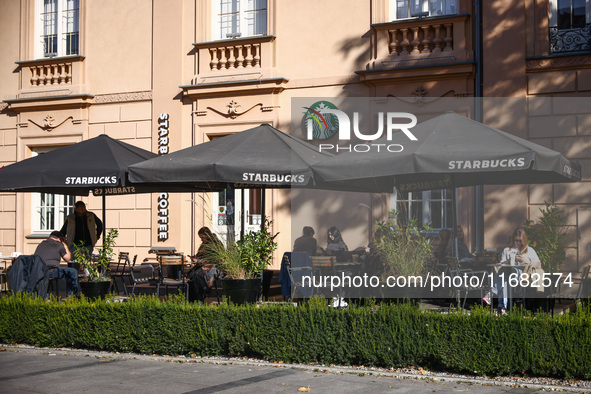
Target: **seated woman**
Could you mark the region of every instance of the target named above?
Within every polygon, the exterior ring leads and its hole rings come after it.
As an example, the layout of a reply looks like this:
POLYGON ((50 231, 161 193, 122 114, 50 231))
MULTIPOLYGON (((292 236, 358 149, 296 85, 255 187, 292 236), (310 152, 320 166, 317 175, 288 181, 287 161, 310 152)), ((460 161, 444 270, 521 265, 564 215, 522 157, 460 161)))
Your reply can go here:
MULTIPOLYGON (((457 229, 457 233, 458 257, 460 263, 465 264, 473 264, 475 261, 474 255, 471 254, 465 242, 464 233, 462 226, 458 224, 457 229)), ((452 239, 449 243, 447 249, 449 255, 453 254, 453 249, 455 246, 455 239, 452 239)))
MULTIPOLYGON (((509 246, 505 248, 502 254, 500 264, 507 264, 512 261, 514 256, 515 263, 522 265, 531 266, 540 269, 542 264, 536 252, 532 247, 528 245, 528 240, 526 232, 523 228, 517 228, 513 232, 509 246)), ((508 302, 507 291, 508 281, 508 275, 505 275, 505 281, 501 276, 497 276, 493 284, 492 293, 499 295, 498 304, 498 310, 499 314, 506 314, 506 310, 508 302)), ((516 273, 518 278, 522 274, 523 269, 519 267, 513 267, 511 274, 516 273)), ((487 304, 491 305, 491 295, 489 291, 483 299, 487 304)))
POLYGON ((327 246, 325 252, 328 255, 336 255, 343 251, 348 251, 348 247, 343 241, 341 233, 337 227, 333 226, 328 229, 327 234, 327 246))
POLYGON ((217 236, 207 227, 203 227, 198 230, 198 235, 202 242, 195 256, 190 256, 192 262, 198 263, 190 271, 188 275, 189 280, 192 285, 191 287, 196 293, 195 297, 189 297, 199 300, 204 300, 204 295, 213 285, 214 278, 222 276, 222 272, 217 269, 214 262, 210 260, 209 255, 213 248, 219 247, 223 247, 223 245, 217 236))

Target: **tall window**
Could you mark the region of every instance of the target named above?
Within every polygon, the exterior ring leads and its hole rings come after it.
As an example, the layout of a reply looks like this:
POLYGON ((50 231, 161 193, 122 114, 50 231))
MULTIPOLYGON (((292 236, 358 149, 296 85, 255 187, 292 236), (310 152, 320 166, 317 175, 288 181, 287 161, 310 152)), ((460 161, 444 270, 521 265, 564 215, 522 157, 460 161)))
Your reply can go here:
POLYGON ((419 224, 428 225, 434 229, 448 228, 452 228, 452 200, 449 190, 442 190, 436 190, 420 192, 396 193, 392 194, 391 208, 395 209, 399 214, 398 219, 406 221, 416 219, 419 224))
POLYGON ((37 35, 39 39, 38 45, 36 45, 36 55, 39 57, 48 57, 74 55, 79 53, 79 0, 37 0, 37 7, 39 18, 39 22, 36 26, 37 35))
POLYGON ((587 0, 554 0, 551 7, 555 14, 555 19, 551 25, 556 26, 560 29, 566 29, 582 27, 587 23, 588 10, 586 6, 587 0))
POLYGON ((591 0, 550 0, 550 13, 549 17, 550 33, 550 45, 552 53, 588 51, 591 50, 591 0))
POLYGON ((215 40, 264 35, 267 33, 267 0, 214 0, 213 14, 213 39, 215 40))
POLYGON ((448 15, 458 14, 458 0, 391 0, 390 7, 390 19, 394 20, 429 16, 448 15))
MULTIPOLYGON (((70 196, 47 193, 32 193, 31 226, 32 232, 47 232, 60 229, 64 223, 68 214, 74 211, 75 196, 70 196)), ((33 152, 33 156, 47 152, 49 150, 37 150, 33 152)))

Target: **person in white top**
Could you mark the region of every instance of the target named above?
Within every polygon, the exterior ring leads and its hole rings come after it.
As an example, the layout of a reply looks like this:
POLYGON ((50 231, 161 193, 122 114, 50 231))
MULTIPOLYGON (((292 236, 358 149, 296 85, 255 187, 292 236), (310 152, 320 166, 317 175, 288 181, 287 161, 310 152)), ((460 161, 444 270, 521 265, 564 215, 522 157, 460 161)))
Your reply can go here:
MULTIPOLYGON (((521 265, 521 267, 513 267, 511 273, 517 274, 519 278, 523 271, 523 265, 530 265, 536 268, 541 268, 541 262, 534 248, 528 245, 528 238, 524 228, 517 228, 513 232, 509 246, 504 249, 501 258, 501 264, 514 264, 521 265)), ((499 295, 498 308, 500 314, 506 314, 506 309, 508 301, 507 294, 508 279, 506 276, 504 283, 501 276, 497 276, 493 285, 492 292, 499 295)), ((487 304, 491 304, 490 293, 487 293, 483 299, 487 304)))

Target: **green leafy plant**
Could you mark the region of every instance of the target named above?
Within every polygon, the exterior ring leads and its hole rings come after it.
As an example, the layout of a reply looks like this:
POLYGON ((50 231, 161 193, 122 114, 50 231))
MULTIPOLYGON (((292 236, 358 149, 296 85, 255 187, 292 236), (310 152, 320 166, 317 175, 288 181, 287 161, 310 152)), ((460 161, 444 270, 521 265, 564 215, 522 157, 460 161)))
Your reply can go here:
POLYGON ((252 232, 245 234, 242 240, 237 242, 228 242, 227 246, 221 244, 213 244, 208 247, 207 259, 215 263, 218 269, 224 272, 227 277, 234 279, 251 279, 260 275, 261 271, 271 263, 271 258, 272 254, 277 248, 277 243, 275 240, 279 233, 273 235, 269 231, 272 222, 265 218, 265 226, 263 230, 252 232))
POLYGON ((432 230, 427 226, 420 226, 415 219, 405 222, 395 219, 398 215, 397 211, 392 211, 390 215, 391 219, 389 222, 378 224, 378 228, 382 231, 383 235, 378 244, 377 248, 381 256, 384 263, 384 275, 398 275, 407 276, 424 274, 426 270, 426 263, 432 255, 432 244, 430 239, 423 234, 432 230))
POLYGON ((540 208, 541 213, 536 223, 532 220, 525 220, 523 227, 527 235, 529 244, 535 249, 542 264, 542 268, 547 272, 555 272, 560 269, 566 258, 566 248, 569 246, 570 228, 567 223, 567 218, 565 212, 559 208, 553 203, 545 202, 545 208, 540 208))
POLYGON ((103 241, 103 247, 98 249, 98 256, 95 260, 82 240, 81 242, 75 244, 74 256, 77 262, 81 264, 88 272, 88 280, 93 282, 110 280, 106 276, 107 268, 114 254, 115 239, 118 237, 118 230, 114 229, 110 229, 103 241))

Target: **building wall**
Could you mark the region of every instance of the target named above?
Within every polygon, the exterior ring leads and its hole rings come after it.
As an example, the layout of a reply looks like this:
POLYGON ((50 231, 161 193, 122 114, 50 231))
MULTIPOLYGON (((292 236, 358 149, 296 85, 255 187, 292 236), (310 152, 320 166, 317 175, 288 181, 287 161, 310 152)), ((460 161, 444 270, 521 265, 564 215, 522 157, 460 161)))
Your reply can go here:
MULTIPOLYGON (((210 0, 154 1, 81 0, 81 57, 72 59, 72 83, 31 86, 30 69, 57 62, 35 60, 33 49, 34 0, 0 0, 0 37, 6 37, 0 51, 0 166, 30 157, 32 148, 74 143, 103 133, 154 152, 158 150, 158 118, 163 112, 170 116, 170 151, 174 151, 265 122, 290 133, 292 97, 389 97, 407 105, 424 106, 442 97, 470 97, 475 95, 475 68, 474 13, 471 1, 460 0, 458 15, 425 20, 389 21, 389 0, 343 0, 336 8, 334 1, 268 1, 268 37, 212 42, 210 0), (394 40, 412 32, 441 32, 440 50, 405 54, 403 44, 394 40), (249 66, 245 59, 223 58, 229 67, 217 70, 212 54, 230 51, 237 45, 260 57, 260 64, 249 66), (52 128, 45 125, 48 115, 54 119, 52 128)), ((483 1, 484 97, 510 98, 485 107, 483 122, 560 151, 583 165, 583 182, 576 185, 485 187, 485 247, 503 246, 511 229, 534 217, 545 200, 554 200, 567 210, 572 224, 577 223, 582 235, 568 260, 587 262, 586 244, 591 242, 591 232, 586 227, 588 211, 589 123, 587 107, 563 108, 555 101, 559 97, 588 97, 591 90, 591 55, 549 56, 547 1, 483 1), (538 127, 539 122, 557 124, 553 131, 538 127), (546 100, 527 102, 529 96, 546 100)), ((266 190, 267 212, 274 221, 272 232, 280 231, 280 245, 274 260, 277 267, 282 253, 290 248, 303 225, 313 225, 320 245, 325 245, 327 227, 339 225, 351 249, 369 243, 372 222, 388 211, 388 198, 327 193, 319 199, 332 203, 321 207, 305 203, 306 191, 266 190), (298 219, 291 223, 293 206, 297 206, 298 219), (363 211, 361 203, 373 208, 371 213, 363 211)), ((146 258, 150 245, 171 245, 186 253, 194 253, 199 245, 197 228, 211 224, 211 195, 170 193, 169 240, 158 242, 158 194, 107 197, 107 225, 120 229, 118 248, 146 258)), ((30 194, 1 193, 0 198, 0 252, 33 252, 40 239, 31 236, 30 194)), ((474 233, 473 189, 460 190, 460 221, 470 238, 474 233)), ((103 206, 100 198, 84 197, 89 209, 99 213, 103 206)))

